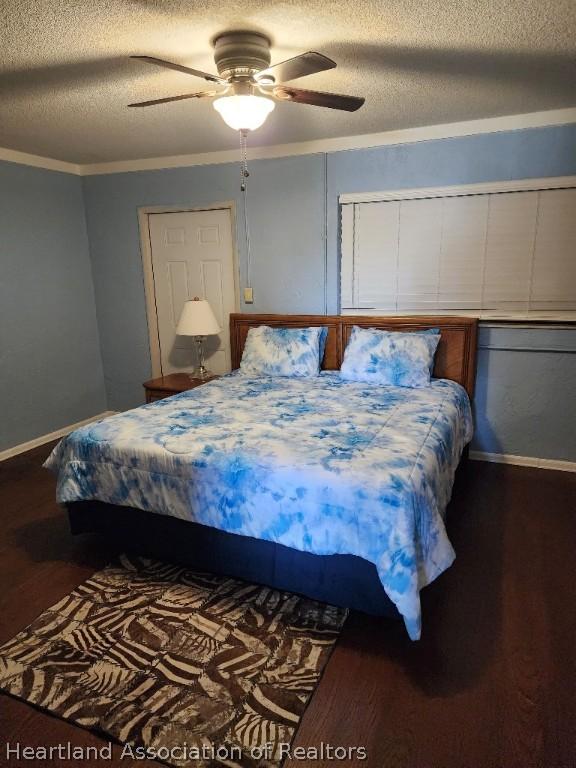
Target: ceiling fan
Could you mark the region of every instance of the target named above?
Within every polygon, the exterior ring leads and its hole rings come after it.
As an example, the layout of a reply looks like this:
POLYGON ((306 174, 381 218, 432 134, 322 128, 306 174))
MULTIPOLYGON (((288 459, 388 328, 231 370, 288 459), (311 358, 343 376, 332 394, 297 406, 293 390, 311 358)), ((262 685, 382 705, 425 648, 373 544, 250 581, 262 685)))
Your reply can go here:
POLYGON ((275 100, 306 104, 353 112, 364 104, 365 98, 302 89, 284 84, 304 76, 334 68, 336 64, 333 60, 317 52, 308 52, 270 67, 270 41, 262 34, 251 32, 231 32, 219 36, 214 42, 214 57, 218 75, 208 73, 150 56, 132 56, 131 58, 201 78, 219 87, 219 89, 179 95, 130 104, 129 107, 144 107, 196 98, 215 98, 214 107, 230 127, 242 131, 253 130, 261 126, 275 106, 275 100))

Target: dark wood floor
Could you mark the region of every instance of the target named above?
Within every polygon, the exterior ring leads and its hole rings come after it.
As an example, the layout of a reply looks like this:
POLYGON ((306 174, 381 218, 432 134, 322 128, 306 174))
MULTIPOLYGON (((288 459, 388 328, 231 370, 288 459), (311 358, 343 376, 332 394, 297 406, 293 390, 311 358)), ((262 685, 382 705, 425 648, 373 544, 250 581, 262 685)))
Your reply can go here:
MULTIPOLYGON (((295 744, 301 746, 335 745, 366 747, 369 757, 345 765, 415 768, 569 768, 576 765, 576 475, 470 462, 460 473, 450 508, 449 531, 459 557, 454 566, 423 593, 424 628, 422 641, 411 644, 400 624, 352 614, 303 720, 295 744)), ((54 504, 54 478, 40 466, 50 447, 44 447, 0 464, 0 642, 4 642, 107 561, 113 545, 88 536, 71 538, 63 512, 54 504)), ((23 703, 0 694, 0 763, 6 764, 4 742, 38 745, 103 745, 98 736, 44 714, 23 703)), ((291 766, 325 766, 339 764, 327 760, 292 760, 291 766)), ((119 749, 113 762, 87 762, 82 765, 133 765, 129 760, 118 761, 119 749)), ((41 765, 64 765, 56 760, 41 765)), ((29 760, 9 765, 30 765, 29 760)), ((134 766, 154 765, 135 761, 134 766)))

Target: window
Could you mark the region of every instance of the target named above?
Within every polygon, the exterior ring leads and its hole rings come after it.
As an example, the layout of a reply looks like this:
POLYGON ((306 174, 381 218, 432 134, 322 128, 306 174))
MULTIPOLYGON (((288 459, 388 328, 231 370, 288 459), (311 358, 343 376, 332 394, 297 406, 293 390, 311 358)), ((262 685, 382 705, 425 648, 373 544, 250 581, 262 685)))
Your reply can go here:
POLYGON ((468 310, 520 312, 576 310, 576 178, 550 180, 532 181, 429 190, 411 190, 365 196, 345 195, 341 197, 341 306, 343 311, 375 310, 424 312, 468 310))

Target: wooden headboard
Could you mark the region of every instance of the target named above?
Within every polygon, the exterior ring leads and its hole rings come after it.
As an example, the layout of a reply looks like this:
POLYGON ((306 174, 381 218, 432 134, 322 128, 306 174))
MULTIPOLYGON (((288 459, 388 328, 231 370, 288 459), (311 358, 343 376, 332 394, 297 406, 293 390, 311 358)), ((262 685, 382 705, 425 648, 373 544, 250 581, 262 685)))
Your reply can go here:
POLYGON ((464 386, 471 398, 473 397, 476 368, 477 328, 478 322, 476 318, 443 316, 417 316, 395 317, 371 316, 330 316, 320 315, 230 314, 230 337, 233 370, 239 367, 246 338, 249 328, 264 325, 275 327, 292 327, 323 326, 329 327, 322 369, 339 371, 347 343, 353 326, 394 331, 416 331, 434 327, 440 329, 441 337, 435 360, 434 377, 453 380, 464 386))

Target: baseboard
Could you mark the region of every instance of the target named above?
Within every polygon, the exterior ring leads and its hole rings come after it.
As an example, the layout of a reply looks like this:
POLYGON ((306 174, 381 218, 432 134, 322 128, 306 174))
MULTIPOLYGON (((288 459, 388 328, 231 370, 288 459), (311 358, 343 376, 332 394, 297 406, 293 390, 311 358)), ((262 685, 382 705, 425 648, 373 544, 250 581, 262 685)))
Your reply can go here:
POLYGON ((65 436, 76 429, 115 414, 117 411, 107 411, 94 416, 71 425, 69 425, 53 432, 38 437, 34 439, 7 449, 0 451, 0 461, 5 460, 65 436))
POLYGON ((533 467, 543 469, 572 472, 576 472, 576 462, 560 460, 521 456, 510 454, 502 454, 477 451, 470 451, 469 458, 473 460, 483 461, 521 466, 533 467))

